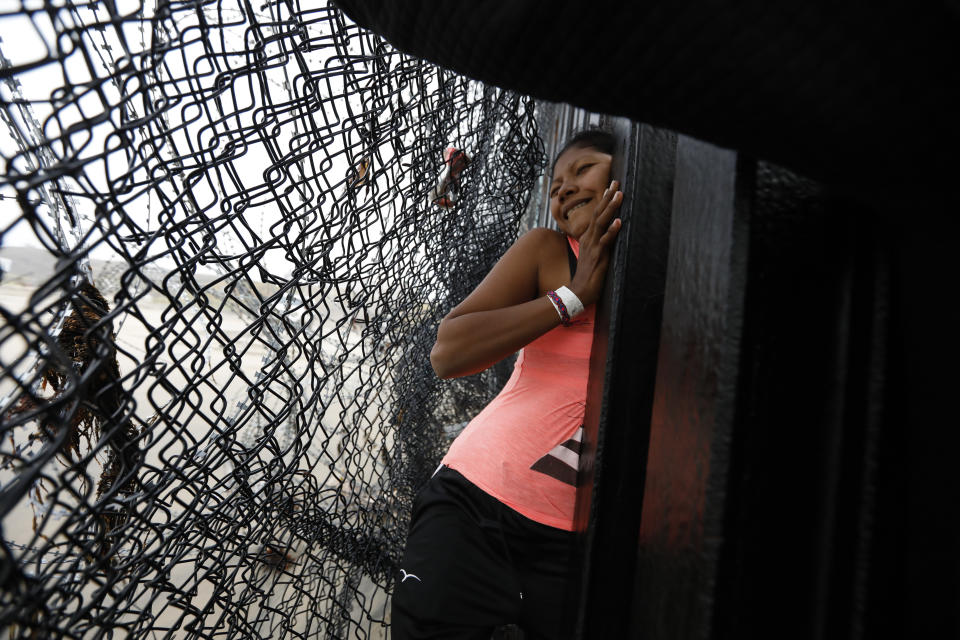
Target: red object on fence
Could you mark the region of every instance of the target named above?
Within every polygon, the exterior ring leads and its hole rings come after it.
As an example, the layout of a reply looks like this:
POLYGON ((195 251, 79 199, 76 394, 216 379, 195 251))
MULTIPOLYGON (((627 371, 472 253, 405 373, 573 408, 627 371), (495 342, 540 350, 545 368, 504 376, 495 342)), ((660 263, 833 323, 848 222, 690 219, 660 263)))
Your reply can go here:
POLYGON ((456 204, 460 191, 460 177, 464 169, 468 166, 471 158, 463 151, 450 146, 444 153, 444 161, 446 168, 440 180, 431 193, 431 202, 445 209, 451 208, 456 204))

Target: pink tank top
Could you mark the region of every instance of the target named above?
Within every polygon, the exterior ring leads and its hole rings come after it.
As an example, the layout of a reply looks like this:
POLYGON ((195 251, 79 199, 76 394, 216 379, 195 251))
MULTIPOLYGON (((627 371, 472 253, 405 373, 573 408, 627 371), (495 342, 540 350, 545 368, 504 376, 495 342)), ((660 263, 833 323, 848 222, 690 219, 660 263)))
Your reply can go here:
MULTIPOLYGON (((502 390, 468 425, 456 439, 442 463, 456 470, 485 492, 532 520, 564 530, 573 530, 576 482, 586 396, 590 354, 593 336, 595 306, 591 305, 567 327, 559 326, 530 343, 520 351, 512 375, 502 390)), ((577 240, 569 239, 575 254, 580 255, 577 240)))

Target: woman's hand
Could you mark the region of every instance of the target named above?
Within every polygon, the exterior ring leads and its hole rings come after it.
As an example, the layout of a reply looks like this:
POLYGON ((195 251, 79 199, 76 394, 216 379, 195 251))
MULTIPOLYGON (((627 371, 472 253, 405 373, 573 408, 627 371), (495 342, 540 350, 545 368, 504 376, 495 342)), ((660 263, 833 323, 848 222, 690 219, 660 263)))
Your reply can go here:
POLYGON ((617 181, 612 181, 599 202, 589 226, 579 239, 579 254, 576 272, 570 287, 585 306, 595 303, 599 297, 603 287, 604 280, 609 264, 610 252, 614 241, 622 225, 622 221, 614 216, 622 204, 623 196, 617 181))

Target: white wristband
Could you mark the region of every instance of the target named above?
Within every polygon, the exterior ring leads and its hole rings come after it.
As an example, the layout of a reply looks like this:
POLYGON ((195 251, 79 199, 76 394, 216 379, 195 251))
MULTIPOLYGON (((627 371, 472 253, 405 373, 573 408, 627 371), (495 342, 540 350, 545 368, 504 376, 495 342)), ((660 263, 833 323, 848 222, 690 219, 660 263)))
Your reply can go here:
POLYGON ((573 318, 580 314, 584 311, 584 306, 578 297, 570 289, 563 285, 554 292, 562 299, 570 318, 573 318))

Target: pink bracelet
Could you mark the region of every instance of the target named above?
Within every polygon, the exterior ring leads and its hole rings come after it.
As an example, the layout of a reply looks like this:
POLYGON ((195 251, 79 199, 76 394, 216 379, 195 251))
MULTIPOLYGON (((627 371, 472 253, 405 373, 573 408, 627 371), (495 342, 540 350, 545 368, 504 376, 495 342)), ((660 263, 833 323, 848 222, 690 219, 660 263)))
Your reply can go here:
POLYGON ((570 326, 570 316, 566 306, 560 296, 554 291, 548 291, 546 295, 557 311, 560 317, 561 323, 564 326, 570 326))

